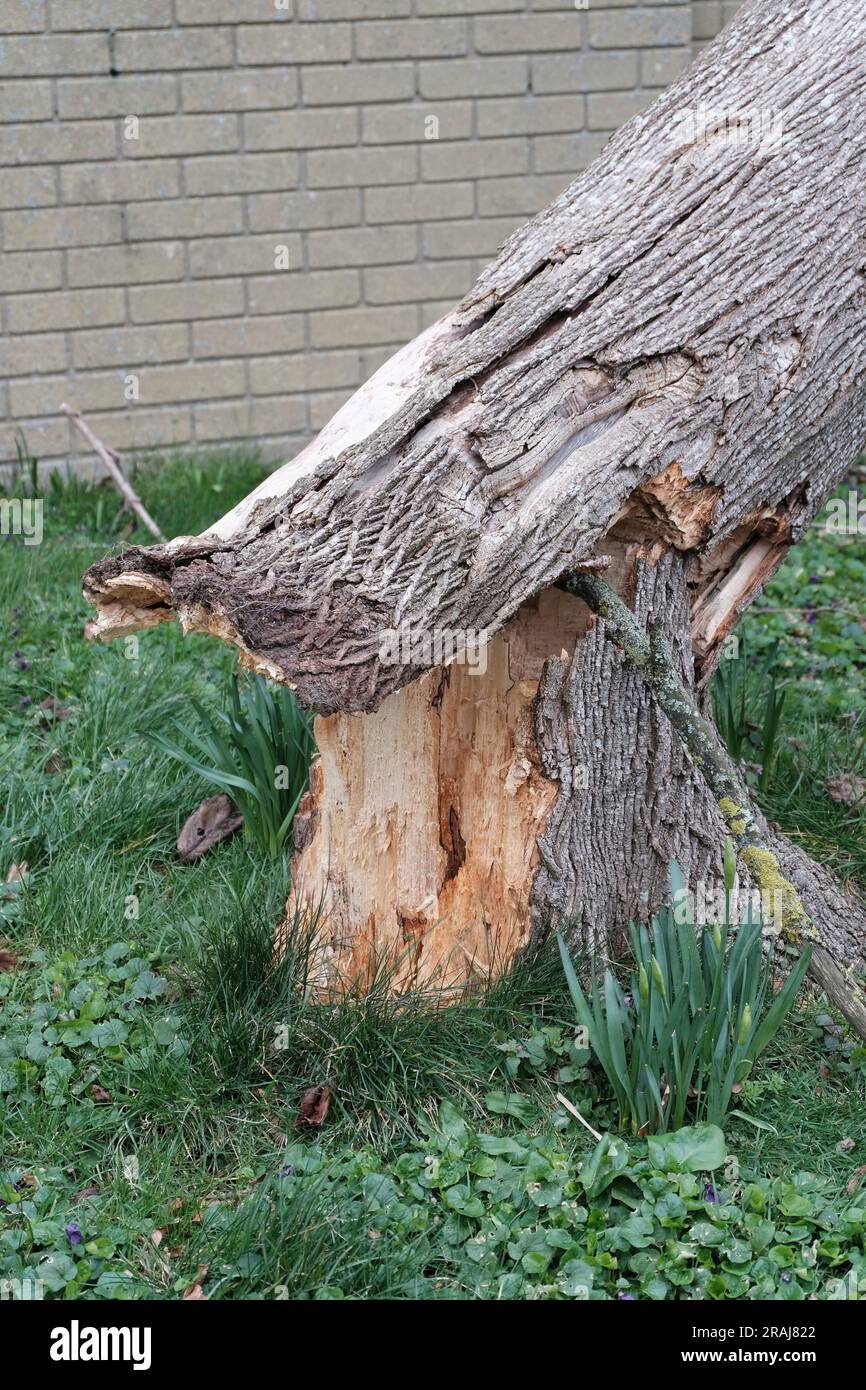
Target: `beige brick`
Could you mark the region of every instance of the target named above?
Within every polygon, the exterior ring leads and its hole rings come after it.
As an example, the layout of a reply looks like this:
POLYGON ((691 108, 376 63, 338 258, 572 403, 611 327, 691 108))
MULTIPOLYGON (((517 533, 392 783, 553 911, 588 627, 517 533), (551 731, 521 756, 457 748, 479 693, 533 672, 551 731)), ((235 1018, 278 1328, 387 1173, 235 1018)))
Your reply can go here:
POLYGON ((329 423, 332 418, 351 396, 353 392, 344 390, 311 395, 309 401, 309 415, 311 427, 316 431, 320 430, 329 423))
POLYGON ((360 358, 356 350, 318 354, 304 354, 287 358, 279 356, 262 357, 250 362, 250 379, 252 392, 256 395, 283 394, 287 392, 303 392, 340 387, 354 387, 361 383, 360 358))
POLYGON ((72 353, 72 365, 79 370, 116 366, 134 371, 140 364, 156 364, 174 361, 184 361, 190 357, 190 331, 188 325, 175 323, 152 326, 115 327, 76 332, 71 335, 72 353))
POLYGON ((80 124, 63 125, 43 123, 34 125, 0 127, 0 165, 30 165, 38 163, 65 163, 89 157, 95 159, 112 159, 116 151, 115 133, 112 124, 100 122, 89 122, 80 124))
POLYGON ((461 222, 457 221, 432 225, 425 228, 423 234, 424 254, 435 260, 443 258, 464 258, 472 256, 492 256, 506 238, 521 222, 521 218, 511 219, 484 219, 461 222))
POLYGON ((243 231, 243 205, 240 197, 230 196, 221 198, 193 198, 177 200, 160 200, 128 204, 126 214, 128 235, 132 242, 153 239, 189 238, 209 235, 220 236, 243 231))
POLYGON ((66 365, 66 340, 63 334, 34 334, 12 338, 7 336, 0 344, 0 376, 10 377, 62 371, 66 365))
POLYGON ((361 228, 346 230, 310 232, 307 238, 309 265, 314 268, 336 268, 405 262, 414 260, 417 254, 417 233, 414 227, 395 226, 387 228, 361 228))
POLYGON ((588 97, 588 129, 593 130, 609 130, 616 129, 628 121, 636 114, 646 109, 653 99, 650 94, 612 93, 608 94, 593 94, 588 97))
POLYGON ((354 145, 358 141, 359 123, 358 111, 346 108, 326 109, 289 111, 275 113, 252 113, 245 118, 245 146, 250 151, 270 150, 315 149, 325 146, 354 145))
MULTIPOLYGON (((539 137, 535 143, 535 168, 539 174, 557 173, 573 175, 587 167, 591 161, 586 141, 586 135, 577 135, 539 137)), ((563 179, 563 187, 567 186, 567 180, 563 179)))
POLYGON ((312 20, 347 20, 401 18, 410 16, 412 0, 297 0, 298 18, 303 21, 312 20))
POLYGON ((478 132, 481 137, 543 134, 579 130, 585 125, 585 106, 583 96, 550 96, 482 101, 478 103, 478 132))
MULTIPOLYGON (((258 356, 268 353, 285 354, 297 351, 304 346, 304 323, 299 316, 253 318, 245 316, 241 318, 212 320, 193 324, 193 351, 196 358, 258 356)), ((275 361, 282 361, 282 357, 276 357, 275 361)))
POLYGON ((722 0, 722 22, 723 26, 728 24, 735 16, 742 7, 744 0, 722 0))
POLYGON ((240 20, 270 24, 281 22, 290 17, 287 10, 278 11, 273 0, 224 0, 176 0, 177 20, 179 25, 207 25, 236 23, 240 20))
POLYGON ((360 278, 357 270, 338 270, 340 271, 304 272, 264 277, 253 277, 248 281, 249 309, 253 315, 304 311, 358 304, 360 297, 360 278))
POLYGON ((0 81, 0 121, 13 123, 50 119, 53 111, 50 81, 44 80, 0 81))
POLYGON ((534 215, 549 204, 562 190, 562 180, 557 176, 534 176, 527 178, 505 178, 485 180, 478 185, 478 213, 480 217, 508 216, 521 214, 525 217, 534 215))
POLYGON ((265 435, 274 435, 301 431, 306 428, 307 412, 306 400, 296 397, 258 399, 252 403, 250 435, 255 439, 265 435))
POLYGON ((45 27, 45 0, 3 0, 3 7, 0 16, 0 31, 5 35, 20 33, 34 33, 43 31, 45 27))
POLYGON ((284 247, 288 253, 289 268, 279 272, 288 275, 299 271, 302 263, 302 243, 299 235, 275 233, 270 235, 252 236, 220 237, 191 242, 189 246, 190 275, 193 279, 259 275, 277 271, 278 247, 282 261, 284 247))
POLYGON ((239 130, 238 117, 234 114, 214 114, 203 116, 145 116, 139 120, 136 138, 121 138, 121 150, 125 158, 156 158, 174 155, 211 154, 236 150, 239 144, 239 130))
POLYGON ((643 87, 665 87, 675 81, 690 65, 692 58, 690 48, 664 48, 660 49, 643 49, 640 54, 640 82, 643 87))
POLYGON ((123 323, 125 318, 124 295, 121 289, 98 289, 11 296, 7 308, 7 330, 12 333, 34 333, 123 323))
POLYGON ((51 75, 93 74, 109 72, 109 50, 107 34, 91 35, 65 35, 59 36, 43 35, 32 37, 4 38, 0 46, 0 75, 18 78, 51 75))
POLYGON ((249 226, 253 232, 272 230, 301 230, 312 228, 350 226, 361 221, 361 192, 356 189, 325 191, 309 191, 252 195, 248 199, 249 226))
POLYGON ((560 49, 573 50, 582 47, 582 16, 573 10, 569 13, 544 15, 540 14, 477 19, 475 26, 475 46, 478 53, 484 54, 541 52, 560 49))
POLYGON ((88 204, 177 197, 180 192, 178 165, 173 159, 147 162, 129 161, 118 161, 114 163, 66 165, 61 172, 61 196, 63 202, 69 204, 84 203, 88 204))
POLYGON ((185 365, 180 370, 174 367, 154 367, 141 371, 141 404, 161 404, 216 400, 229 396, 245 394, 246 388, 246 368, 243 362, 225 359, 185 365))
POLYGON ((473 284, 475 278, 470 261, 454 261, 446 265, 431 263, 364 270, 364 298, 370 304, 409 303, 429 299, 432 295, 452 297, 455 301, 461 298, 473 284))
POLYGON ((117 4, 117 0, 50 0, 51 27, 54 32, 76 30, 145 29, 155 27, 169 27, 172 23, 171 0, 140 0, 134 5, 117 4))
POLYGON ((299 178, 299 160, 295 153, 250 154, 189 158, 184 163, 186 191, 191 196, 268 191, 275 189, 296 186, 299 178))
POLYGON ((411 20, 403 22, 372 22, 360 25, 356 30, 356 54, 362 59, 385 59, 451 57, 461 56, 467 52, 468 34, 466 21, 447 19, 443 20, 411 20))
POLYGON ((452 300, 437 300, 427 302, 419 306, 420 312, 420 330, 422 331, 447 316, 455 307, 452 300))
POLYGON ((151 410, 139 405, 128 405, 125 410, 95 415, 89 421, 95 433, 111 442, 113 448, 123 451, 161 450, 188 443, 192 440, 192 417, 189 407, 174 407, 170 409, 151 410))
POLYGON ((302 71, 301 81, 303 101, 307 105, 358 104, 403 100, 413 96, 415 88, 414 70, 411 64, 398 64, 385 63, 366 66, 332 67, 325 66, 302 71))
POLYGON ((519 94, 527 91, 529 82, 529 63, 522 57, 499 59, 469 59, 456 64, 451 61, 429 62, 419 64, 419 91, 422 96, 428 99, 466 97, 476 97, 519 94))
POLYGON ((182 242, 144 243, 68 251, 67 270, 70 287, 87 287, 101 285, 120 285, 147 284, 182 279, 184 275, 184 247, 182 242))
MULTIPOLYGON (((0 455, 8 459, 16 459, 16 445, 19 429, 24 433, 27 445, 33 456, 40 460, 68 455, 70 443, 70 427, 66 420, 18 420, 3 429, 0 425, 0 455)), ((40 486, 46 486, 53 470, 40 466, 38 472, 40 486)))
POLYGON ((526 139, 490 139, 483 141, 453 145, 441 143, 433 143, 421 149, 422 178, 434 181, 465 178, 486 178, 504 174, 512 175, 527 172, 529 167, 529 147, 526 139))
POLYGON ((103 408, 116 408, 123 403, 123 383, 121 378, 112 379, 109 387, 105 382, 93 377, 84 377, 74 382, 64 374, 56 377, 43 377, 35 381, 28 380, 9 383, 9 410, 12 417, 35 416, 44 413, 46 398, 59 403, 74 393, 77 407, 84 411, 103 408))
POLYGON ((121 209, 108 207, 73 207, 46 210, 42 209, 6 213, 3 218, 4 244, 7 251, 76 246, 91 246, 119 242, 122 238, 121 209))
POLYGON ((314 152, 307 156, 307 183, 309 188, 354 187, 373 184, 412 183, 417 178, 418 148, 413 146, 390 146, 386 148, 362 148, 347 150, 314 152))
POLYGON ((348 62, 352 55, 351 29, 349 24, 285 24, 281 25, 253 26, 239 25, 236 30, 239 63, 243 65, 269 65, 348 62))
POLYGON ((584 167, 588 167, 602 152, 610 140, 611 132, 587 132, 581 138, 584 160, 584 167))
POLYGON ((314 348, 325 348, 349 346, 365 346, 397 340, 405 342, 417 334, 418 316, 415 306, 395 308, 360 308, 352 310, 330 310, 312 316, 310 323, 311 342, 314 348))
POLYGON ((719 0, 693 0, 692 7, 692 35, 695 40, 708 40, 714 38, 719 32, 722 26, 722 6, 719 0))
POLYGON ((472 133, 473 108, 470 101, 431 102, 409 106, 367 106, 363 111, 363 140, 367 143, 403 143, 433 138, 447 140, 467 139, 472 133), (435 127, 428 124, 431 116, 436 122, 435 127))
POLYGON ((260 109, 282 109, 295 105, 298 95, 298 74, 294 68, 278 69, 246 68, 221 72, 189 73, 181 77, 182 104, 185 111, 194 112, 250 111, 260 109))
POLYGON ((200 30, 164 32, 158 30, 120 33, 116 35, 114 43, 114 63, 118 72, 161 72, 174 69, 185 70, 197 68, 231 67, 233 63, 231 32, 227 29, 200 30))
POLYGON ((373 347, 364 350, 361 355, 362 369, 362 381, 366 381, 393 357, 403 344, 385 344, 387 345, 373 347))
POLYGON ((533 91, 539 94, 619 90, 628 90, 638 85, 638 55, 634 52, 605 52, 579 53, 561 53, 534 57, 532 61, 533 91))
POLYGON ((366 221, 372 223, 415 222, 470 217, 474 211, 475 187, 471 182, 424 185, 367 188, 364 192, 366 221))
POLYGON ((21 169, 4 169, 0 175, 0 208, 16 208, 50 206, 57 203, 57 172, 54 167, 21 169))
POLYGON ((691 36, 691 13, 689 5, 666 8, 643 8, 634 14, 609 11, 590 11, 587 17, 590 46, 595 48, 654 47, 661 45, 689 44, 691 36))
MULTIPOLYGON (((457 15, 478 16, 489 13, 502 13, 512 11, 522 11, 525 7, 525 0, 416 0, 418 16, 436 16, 457 15)), ((561 6, 569 0, 557 0, 557 4, 561 6)))
POLYGON ((195 404, 193 408, 195 436, 198 443, 215 443, 220 441, 248 439, 253 435, 251 403, 246 400, 237 400, 195 404))
POLYGON ((150 76, 90 78, 73 78, 60 80, 57 85, 59 117, 64 120, 76 120, 133 115, 157 115, 176 111, 178 99, 178 80, 174 75, 162 76, 150 76))
POLYGON ((238 279, 135 288, 129 290, 130 315, 133 323, 151 323, 224 317, 244 313, 244 286, 238 279))

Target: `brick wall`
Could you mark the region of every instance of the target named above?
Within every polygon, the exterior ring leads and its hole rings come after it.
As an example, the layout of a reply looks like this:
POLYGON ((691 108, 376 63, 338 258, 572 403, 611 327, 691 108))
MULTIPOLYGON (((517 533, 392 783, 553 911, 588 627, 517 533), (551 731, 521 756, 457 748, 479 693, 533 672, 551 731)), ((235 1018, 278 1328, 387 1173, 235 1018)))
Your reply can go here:
POLYGON ((710 42, 733 17, 744 0, 692 0, 693 22, 693 51, 698 52, 710 42))
POLYGON ((384 358, 460 298, 509 232, 545 204, 594 158, 610 134, 683 70, 690 58, 693 10, 705 29, 727 5, 685 0, 593 0, 585 13, 571 0, 135 0, 3 0, 0 5, 1 461, 14 457, 17 430, 40 460, 76 462, 80 444, 55 409, 66 398, 88 414, 97 433, 122 451, 256 438, 273 459, 295 453, 384 358))

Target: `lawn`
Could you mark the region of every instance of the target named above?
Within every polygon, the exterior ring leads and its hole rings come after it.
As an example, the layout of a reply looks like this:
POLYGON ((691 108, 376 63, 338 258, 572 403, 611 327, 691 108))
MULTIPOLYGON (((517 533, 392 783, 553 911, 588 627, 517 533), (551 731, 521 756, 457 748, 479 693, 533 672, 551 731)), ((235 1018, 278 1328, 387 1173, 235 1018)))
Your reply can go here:
MULTIPOLYGON (((866 1072, 861 1051, 819 1001, 804 996, 738 1095, 723 1159, 665 1141, 620 1137, 604 1077, 575 1043, 575 1017, 555 950, 543 949, 473 1001, 438 1010, 428 997, 389 1000, 384 977, 367 998, 321 1005, 305 989, 314 944, 299 925, 284 961, 274 963, 271 940, 289 889, 285 857, 269 860, 239 835, 187 865, 174 852, 180 823, 212 789, 170 758, 150 737, 189 715, 191 699, 213 708, 223 700, 234 662, 228 647, 169 625, 109 647, 83 641, 82 571, 133 532, 111 489, 73 483, 46 490, 43 544, 0 537, 0 948, 0 1237, 0 1280, 37 1281, 47 1298, 768 1298, 841 1297, 866 1280, 866 1189, 855 1173, 866 1161, 866 1072), (332 1094, 324 1125, 310 1125, 301 1114, 305 1094, 323 1086, 332 1094), (600 1145, 556 1098, 559 1091, 604 1138, 600 1145)), ((866 740, 866 544, 815 527, 747 617, 743 663, 756 760, 768 685, 786 689, 781 725, 759 796, 768 814, 832 869, 866 889, 864 813, 829 796, 827 778, 864 775, 866 740)), ((146 506, 170 534, 198 533, 247 493, 264 471, 252 453, 145 464, 136 479, 146 506)))

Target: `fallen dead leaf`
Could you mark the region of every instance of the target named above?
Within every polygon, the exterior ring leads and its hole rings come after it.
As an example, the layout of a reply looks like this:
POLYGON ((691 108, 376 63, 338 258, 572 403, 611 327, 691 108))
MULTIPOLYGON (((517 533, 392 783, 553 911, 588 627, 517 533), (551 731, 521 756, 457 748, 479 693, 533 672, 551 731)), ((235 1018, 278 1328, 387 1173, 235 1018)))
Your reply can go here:
POLYGON ((96 1083, 91 1086, 91 1095, 94 1101, 101 1103, 111 1102, 113 1098, 105 1089, 96 1083))
POLYGON ((330 1107, 332 1096, 330 1088, 326 1086, 316 1086, 307 1090, 301 1100, 296 1125, 307 1124, 313 1126, 321 1126, 327 1117, 330 1107))
POLYGON ((866 778, 852 774, 846 773, 826 779, 825 786, 832 800, 838 803, 850 806, 855 806, 862 802, 866 794, 866 778))
POLYGON ((14 864, 10 866, 6 878, 7 883, 21 882, 25 880, 29 870, 28 862, 23 861, 19 864, 14 864))
POLYGON ((51 753, 43 766, 45 774, 54 775, 66 769, 69 765, 68 760, 59 752, 55 750, 51 753))
POLYGON ((195 1281, 187 1288, 182 1297, 182 1301, 197 1301, 204 1300, 205 1296, 203 1292, 202 1284, 208 1272, 208 1265, 201 1265, 198 1270, 195 1281))
POLYGON ((836 1146, 838 1152, 843 1153, 851 1152, 855 1146, 854 1140, 849 1137, 844 1137, 836 1146))
POLYGON ((51 718, 42 720, 42 724, 47 724, 52 721, 62 721, 68 719, 72 712, 70 708, 64 705, 53 697, 48 697, 40 702, 39 708, 45 712, 51 718))
POLYGON ((158 1248, 162 1242, 163 1238, 166 1233, 166 1228, 158 1228, 152 1231, 150 1239, 154 1247, 158 1248))
POLYGON ((4 948, 0 947, 0 972, 12 972, 21 968, 21 962, 14 952, 4 948))
POLYGON ((852 1196, 856 1193, 866 1174, 866 1165, 863 1165, 854 1170, 846 1185, 847 1195, 852 1196))
POLYGON ((236 833, 243 826, 243 818, 228 795, 221 793, 202 802, 184 823, 177 841, 178 857, 185 863, 195 862, 211 847, 236 833))
POLYGON ((95 1185, 91 1185, 82 1188, 71 1195, 70 1204, 75 1204, 90 1197, 99 1195, 99 1188, 95 1185))

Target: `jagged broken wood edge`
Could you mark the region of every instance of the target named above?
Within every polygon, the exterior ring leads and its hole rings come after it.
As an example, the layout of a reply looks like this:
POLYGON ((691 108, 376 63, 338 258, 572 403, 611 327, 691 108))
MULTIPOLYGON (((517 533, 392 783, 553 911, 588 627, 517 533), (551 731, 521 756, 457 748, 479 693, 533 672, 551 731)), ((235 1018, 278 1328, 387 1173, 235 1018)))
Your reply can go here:
POLYGON ((694 554, 693 638, 705 675, 726 632, 809 522, 866 434, 866 252, 863 245, 866 124, 856 119, 866 41, 866 16, 854 0, 766 0, 748 5, 695 67, 614 137, 598 161, 537 218, 513 235, 461 304, 399 353, 356 393, 308 448, 276 472, 204 535, 110 557, 89 569, 84 590, 100 611, 89 632, 107 639, 178 616, 187 630, 211 632, 238 647, 244 662, 294 686, 305 705, 319 712, 367 711, 422 672, 425 663, 380 661, 382 633, 393 630, 496 633, 522 603, 593 552, 608 534, 638 534, 694 554), (778 113, 783 134, 762 144, 695 138, 681 118, 702 107, 778 113))

